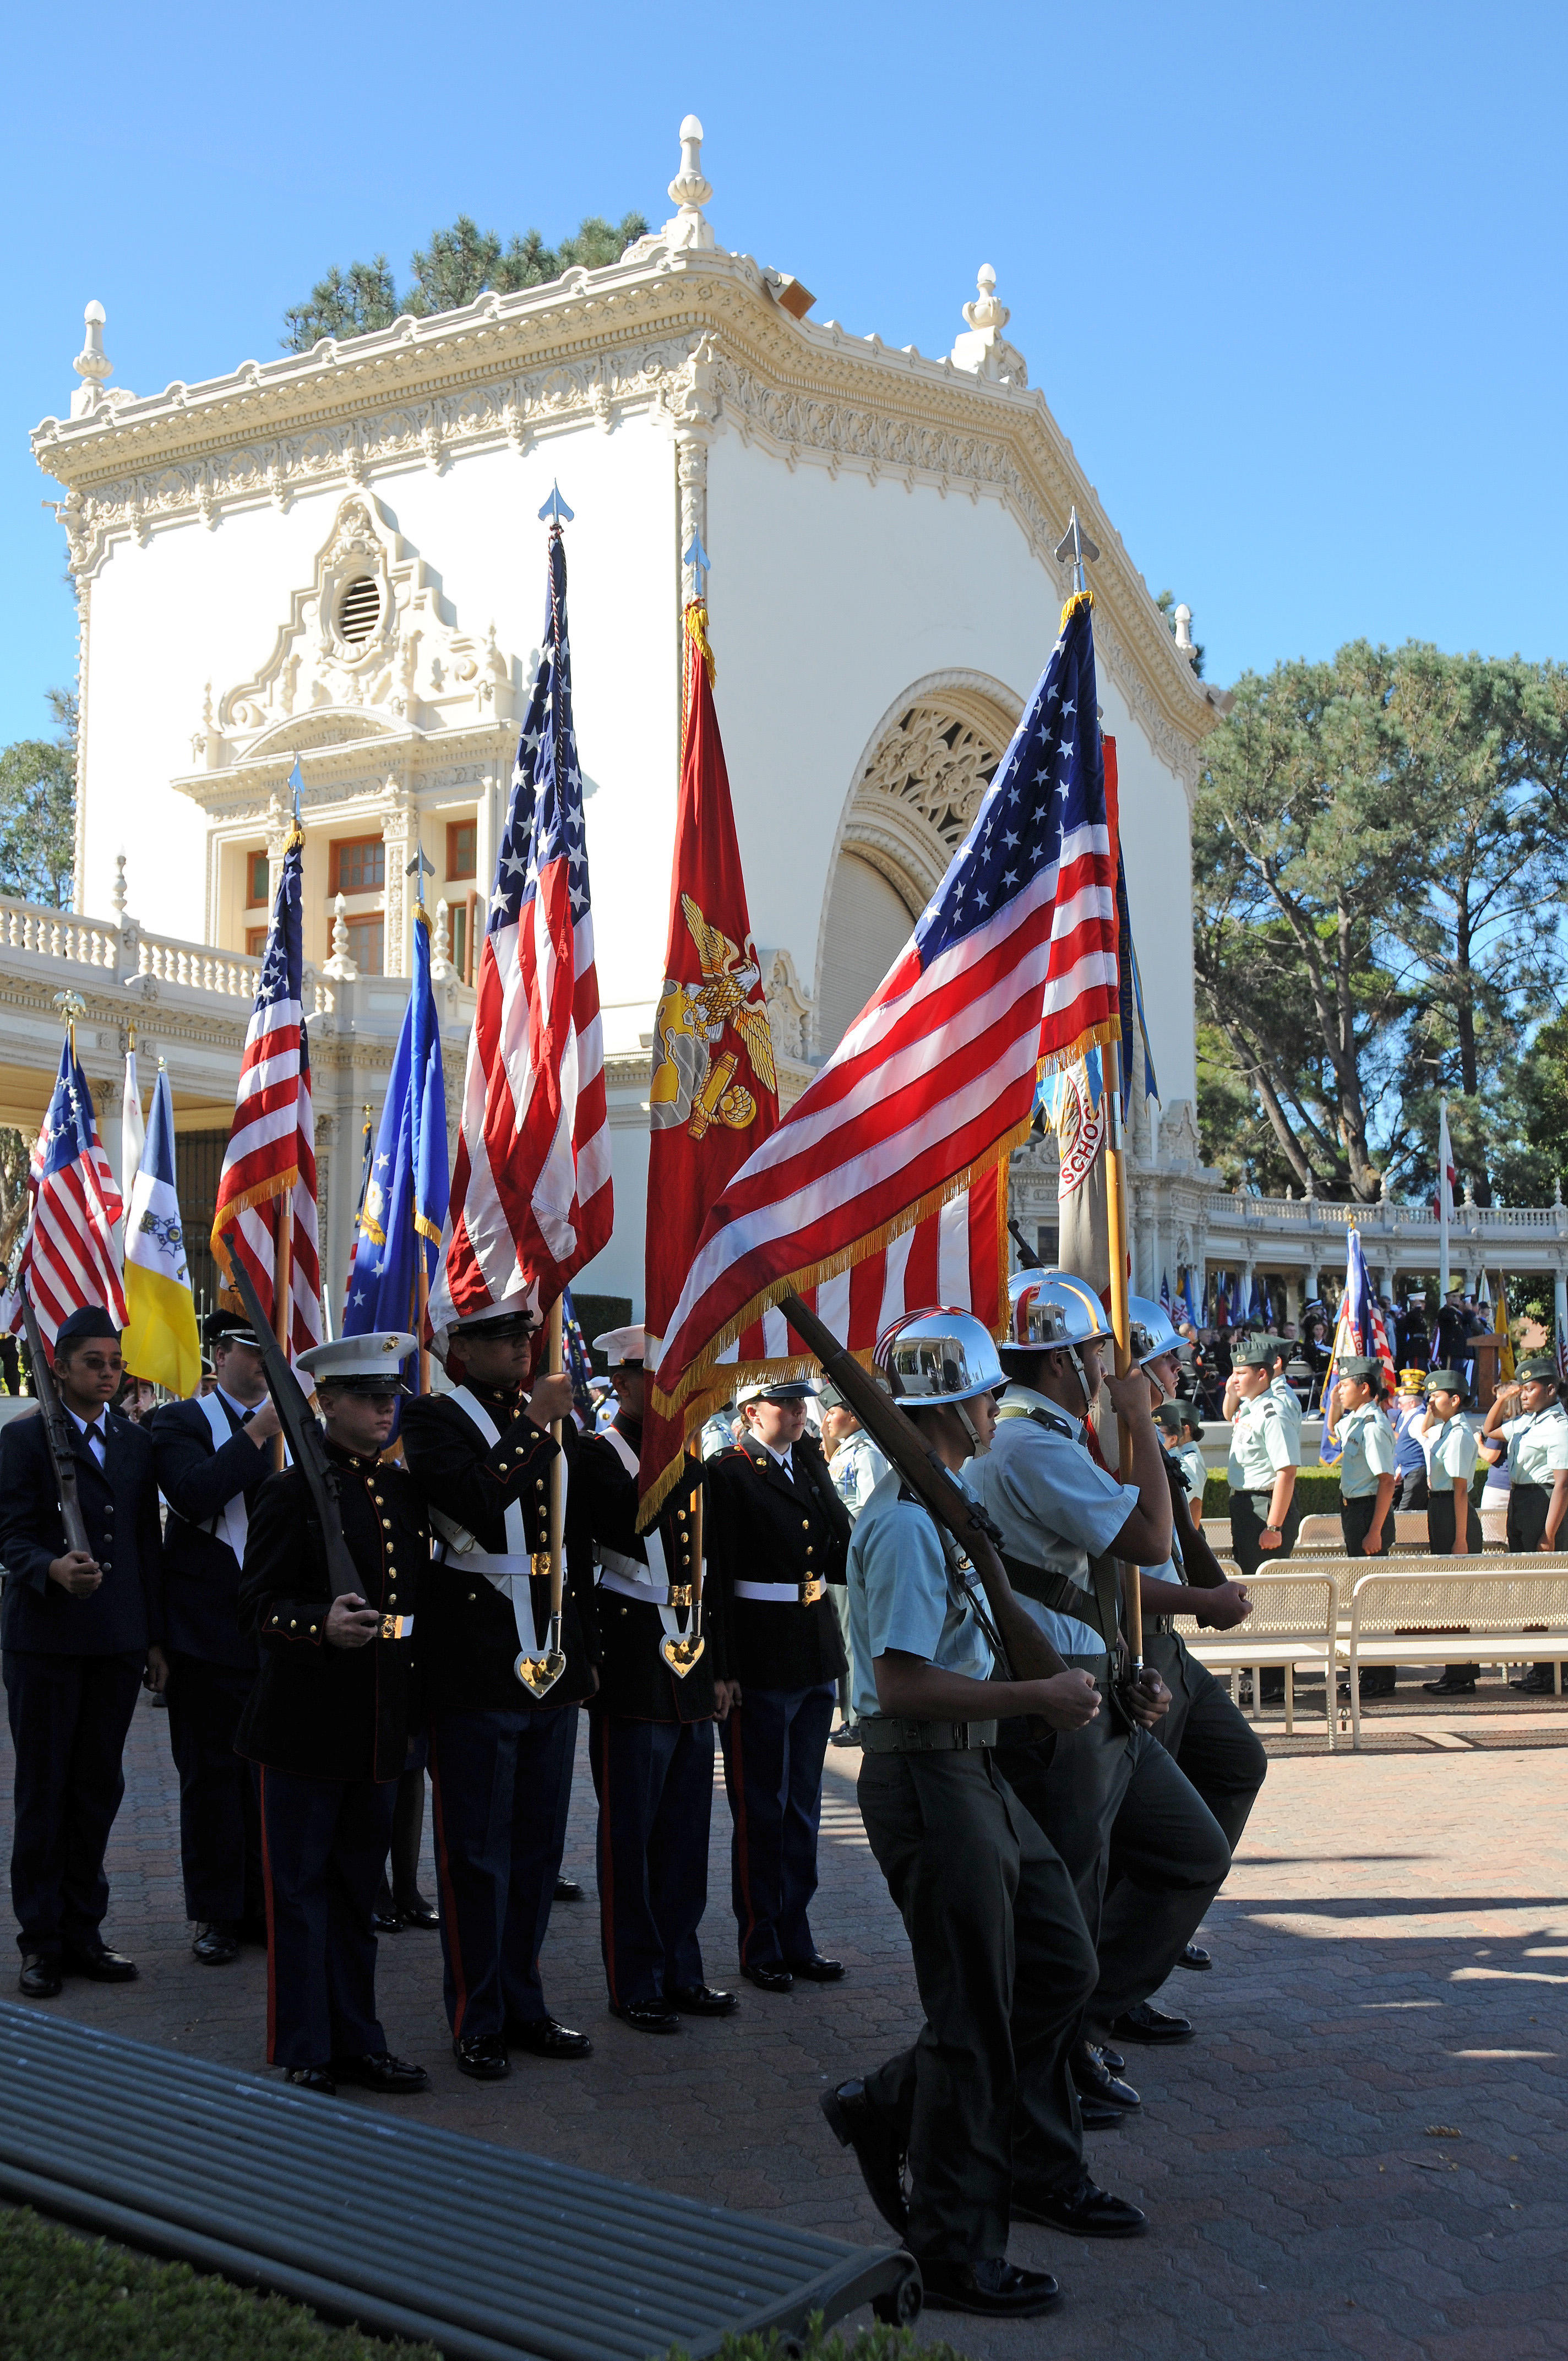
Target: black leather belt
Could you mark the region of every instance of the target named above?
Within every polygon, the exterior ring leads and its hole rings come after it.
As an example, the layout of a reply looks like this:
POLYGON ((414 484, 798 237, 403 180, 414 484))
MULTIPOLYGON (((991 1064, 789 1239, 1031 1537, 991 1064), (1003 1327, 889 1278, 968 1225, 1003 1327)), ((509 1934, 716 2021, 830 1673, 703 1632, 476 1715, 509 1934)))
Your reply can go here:
POLYGON ((996 1744, 997 1722, 941 1721, 880 1716, 861 1719, 859 1729, 863 1752, 905 1752, 962 1751, 991 1748, 996 1744))

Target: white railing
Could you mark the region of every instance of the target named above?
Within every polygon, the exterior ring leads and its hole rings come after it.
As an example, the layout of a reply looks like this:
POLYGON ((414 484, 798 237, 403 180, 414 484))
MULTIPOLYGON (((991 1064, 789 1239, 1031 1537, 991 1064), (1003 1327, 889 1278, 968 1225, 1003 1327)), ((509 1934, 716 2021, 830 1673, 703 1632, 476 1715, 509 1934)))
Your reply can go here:
MULTIPOLYGON (((261 963, 258 958, 146 931, 135 918, 107 923, 0 895, 0 956, 9 950, 91 970, 124 987, 147 978, 156 984, 192 991, 248 1005, 254 1001, 261 963)), ((307 1012, 318 1016, 334 1011, 336 998, 331 985, 307 965, 303 981, 307 1012)))
POLYGON ((10 949, 99 969, 118 970, 120 928, 47 907, 5 897, 0 898, 0 950, 10 949))
POLYGON ((261 962, 237 954, 140 933, 137 947, 137 972, 166 983, 249 1000, 254 999, 261 962))
MULTIPOLYGON (((1317 1231, 1341 1235, 1353 1224, 1369 1240, 1387 1246, 1402 1241, 1413 1246, 1435 1246, 1439 1236, 1439 1220, 1430 1205, 1399 1204, 1385 1199, 1368 1204, 1326 1200, 1315 1196, 1277 1198, 1225 1191, 1208 1191, 1202 1200, 1211 1261, 1223 1254, 1222 1240, 1230 1230, 1245 1234, 1250 1250, 1270 1238, 1299 1249, 1307 1243, 1300 1234, 1317 1231)), ((1477 1206, 1467 1200, 1454 1209, 1450 1231, 1456 1246, 1467 1240, 1568 1242, 1568 1206, 1560 1201, 1547 1206, 1477 1206)))

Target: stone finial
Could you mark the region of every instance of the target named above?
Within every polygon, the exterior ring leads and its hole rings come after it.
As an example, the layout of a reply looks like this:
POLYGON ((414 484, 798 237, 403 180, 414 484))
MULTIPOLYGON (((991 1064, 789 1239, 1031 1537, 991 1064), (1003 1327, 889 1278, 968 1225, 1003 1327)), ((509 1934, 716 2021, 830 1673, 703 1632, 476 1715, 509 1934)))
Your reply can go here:
POLYGON ((996 275, 993 267, 986 263, 981 266, 977 277, 977 298, 962 307, 964 318, 971 331, 1000 330, 1006 326, 1011 315, 1009 309, 995 298, 996 275))
POLYGON ((123 851, 115 856, 115 876, 112 889, 111 899, 116 920, 123 923, 127 901, 127 890, 126 875, 126 854, 123 851))
POLYGON ((1562 1177, 1560 1173, 1554 1177, 1554 1184, 1553 1205, 1560 1206, 1563 1204, 1562 1191, 1562 1177))
POLYGON ((340 891, 335 896, 332 955, 324 964, 323 972, 334 981, 351 982, 357 979, 358 970, 351 956, 347 925, 345 897, 340 891))
POLYGON ((103 335, 105 314, 103 305, 93 299, 84 308, 84 346, 71 365, 82 382, 71 397, 71 412, 73 418, 91 414, 98 404, 104 381, 112 374, 114 366, 104 352, 103 335))
POLYGON ((435 926, 432 944, 431 974, 433 982, 444 981, 451 973, 449 905, 443 897, 437 903, 435 926))
POLYGON ((701 210, 714 192, 701 168, 701 149, 704 135, 702 124, 695 115, 687 115, 680 127, 682 156, 680 172, 668 185, 668 194, 679 210, 661 233, 664 242, 672 251, 689 247, 710 249, 715 246, 714 233, 701 210))
POLYGON ((1177 604, 1173 613, 1175 643, 1179 652, 1190 663, 1196 661, 1197 650, 1191 635, 1191 609, 1187 604, 1177 604))

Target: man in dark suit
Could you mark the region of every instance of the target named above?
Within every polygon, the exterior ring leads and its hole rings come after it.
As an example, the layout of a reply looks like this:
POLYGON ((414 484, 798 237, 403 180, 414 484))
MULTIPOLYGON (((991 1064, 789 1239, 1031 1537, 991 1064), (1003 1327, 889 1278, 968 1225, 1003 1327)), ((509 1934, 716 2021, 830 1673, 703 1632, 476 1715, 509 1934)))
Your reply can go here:
POLYGON ((741 1973, 765 1992, 788 1992, 795 1976, 824 1982, 841 1979, 844 1966, 817 1951, 806 1913, 817 1883, 817 1855, 823 1767, 839 1679, 847 1667, 839 1620, 825 1585, 844 1582, 851 1519, 833 1488, 820 1445, 806 1431, 806 1400, 817 1392, 812 1379, 742 1388, 738 1397, 742 1424, 737 1445, 708 1464, 710 1597, 716 1615, 715 1676, 730 1684, 731 1710, 719 1730, 733 1820, 732 1887, 741 1973))
POLYGON ((703 1465, 690 1456, 649 1534, 636 1532, 644 1394, 645 1330, 640 1325, 609 1331, 593 1341, 609 1361, 620 1409, 610 1428, 576 1443, 568 1498, 568 1543, 580 1582, 598 1555, 597 1619, 600 1686, 589 1707, 591 1765, 598 1804, 598 1863, 602 1948, 611 2014, 650 2034, 676 2034, 682 2015, 721 2016, 736 2013, 737 1996, 706 1984, 697 1931, 705 1911, 713 1779, 714 1719, 729 1709, 730 1684, 714 1677, 714 1630, 707 1600, 696 1632, 694 1552, 703 1465))
POLYGON ((135 1963, 104 1946, 100 1931, 109 1901, 104 1853, 124 1792, 122 1752, 141 1683, 164 1686, 159 1565, 161 1540, 151 1443, 144 1432, 108 1409, 123 1376, 119 1333, 103 1308, 92 1305, 67 1315, 57 1338, 53 1371, 70 1436, 90 1555, 68 1548, 43 1418, 33 1413, 10 1422, 0 1434, 0 1560, 6 1569, 0 1638, 15 1763, 15 1817, 10 1883, 23 1960, 19 1988, 30 1998, 57 1996, 65 1972, 104 1982, 134 1980, 135 1963))
POLYGON ((382 1462, 412 1334, 372 1331, 311 1348, 296 1363, 313 1380, 337 1485, 336 1512, 359 1588, 336 1596, 310 1486, 298 1465, 267 1478, 247 1529, 239 1600, 242 1623, 259 1642, 260 1667, 235 1739, 239 1752, 258 1767, 269 1940, 268 2056, 291 2083, 332 2096, 341 2081, 392 2095, 427 2090, 425 2070, 389 2052, 376 2010, 374 1900, 389 1844, 397 1784, 420 1713, 413 1627, 422 1615, 430 1537, 422 1500, 406 1470, 382 1462))
POLYGON ((509 2047, 553 2059, 589 2055, 589 2037, 555 2021, 546 2008, 538 1968, 565 1844, 580 1701, 593 1691, 591 1597, 580 1606, 575 1580, 563 1603, 564 1675, 536 1697, 516 1667, 542 1652, 548 1625, 548 1585, 543 1576, 552 1466, 559 1453, 549 1424, 572 1417, 570 1378, 543 1377, 527 1386, 538 1316, 521 1295, 437 1334, 436 1346, 456 1390, 408 1401, 401 1428, 406 1463, 430 1507, 435 1550, 428 1585, 423 1652, 431 1715, 430 1769, 433 1798, 446 2006, 458 2069, 477 2080, 502 2080, 510 2070, 509 2047))
POLYGON ((258 1669, 257 1642, 239 1627, 238 1593, 249 1515, 274 1462, 270 1444, 280 1421, 268 1392, 260 1350, 244 1315, 219 1312, 206 1324, 215 1384, 203 1397, 162 1405, 150 1426, 159 1488, 169 1505, 164 1556, 164 1613, 170 1745, 180 1779, 181 1864, 187 1916, 197 1924, 192 1950, 200 1963, 231 1964, 243 1940, 266 1942, 255 1771, 235 1752, 235 1734, 258 1669))

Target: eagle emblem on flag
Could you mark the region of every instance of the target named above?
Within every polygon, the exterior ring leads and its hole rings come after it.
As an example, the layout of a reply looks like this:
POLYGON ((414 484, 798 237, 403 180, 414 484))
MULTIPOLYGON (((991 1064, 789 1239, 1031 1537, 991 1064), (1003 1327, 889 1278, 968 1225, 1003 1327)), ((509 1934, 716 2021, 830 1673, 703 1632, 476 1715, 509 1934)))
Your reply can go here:
POLYGON ((681 906, 701 965, 700 982, 665 979, 655 1020, 657 1059, 650 1096, 650 1123, 655 1130, 686 1124, 692 1137, 700 1140, 715 1120, 729 1129, 745 1130, 754 1122, 758 1099, 739 1075, 743 1055, 752 1079, 770 1095, 777 1093, 776 1065, 758 956, 750 934, 742 947, 708 921, 690 893, 680 894, 681 906), (733 1046, 720 1048, 729 1030, 733 1046))

